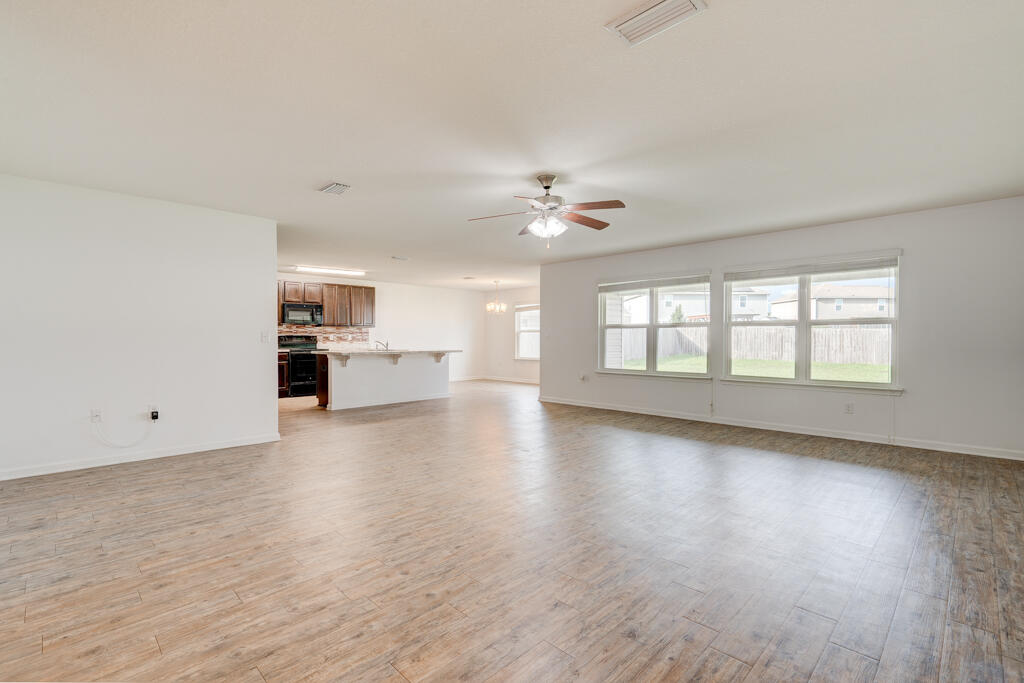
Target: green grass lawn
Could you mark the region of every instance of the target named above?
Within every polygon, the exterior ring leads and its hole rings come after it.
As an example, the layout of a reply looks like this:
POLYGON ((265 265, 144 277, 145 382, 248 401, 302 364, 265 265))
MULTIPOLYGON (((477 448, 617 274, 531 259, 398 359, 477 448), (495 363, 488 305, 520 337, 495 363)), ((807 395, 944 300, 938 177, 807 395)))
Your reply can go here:
MULTIPOLYGON (((811 369, 811 378, 817 380, 851 382, 890 383, 889 365, 824 363, 814 362, 811 369)), ((747 359, 733 359, 732 364, 732 375, 772 378, 794 378, 794 363, 787 361, 747 359)), ((705 355, 677 355, 659 359, 658 371, 701 373, 707 372, 705 355)), ((643 370, 644 361, 639 359, 625 362, 624 369, 643 370)))

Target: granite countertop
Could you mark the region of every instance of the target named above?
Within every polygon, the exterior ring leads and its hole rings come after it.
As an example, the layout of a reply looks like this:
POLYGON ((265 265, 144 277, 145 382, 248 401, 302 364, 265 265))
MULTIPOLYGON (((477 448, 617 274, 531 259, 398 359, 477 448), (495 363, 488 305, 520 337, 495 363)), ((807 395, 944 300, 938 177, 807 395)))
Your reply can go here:
POLYGON ((354 348, 350 349, 338 348, 319 348, 311 352, 319 354, 335 355, 393 355, 400 354, 404 355, 411 354, 437 354, 441 353, 445 354, 463 352, 459 349, 422 349, 418 350, 404 349, 391 349, 387 350, 379 349, 370 349, 354 348))

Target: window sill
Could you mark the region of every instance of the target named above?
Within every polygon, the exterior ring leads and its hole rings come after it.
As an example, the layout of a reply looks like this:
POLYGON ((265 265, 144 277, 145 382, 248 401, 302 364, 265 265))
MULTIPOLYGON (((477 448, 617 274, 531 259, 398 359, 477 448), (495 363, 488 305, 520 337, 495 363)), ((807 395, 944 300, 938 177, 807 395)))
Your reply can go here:
POLYGON ((770 379, 730 377, 721 378, 720 382, 726 384, 768 386, 799 389, 828 390, 846 392, 857 392, 884 395, 900 395, 904 394, 904 388, 892 385, 870 386, 862 384, 844 383, 817 383, 774 380, 770 379))
POLYGON ((530 358, 518 357, 514 357, 514 359, 512 360, 519 361, 530 361, 539 362, 540 358, 530 358))
POLYGON ((635 377, 661 379, 684 379, 706 381, 710 381, 712 378, 710 374, 670 373, 664 372, 659 373, 623 370, 599 369, 595 371, 598 374, 635 377))

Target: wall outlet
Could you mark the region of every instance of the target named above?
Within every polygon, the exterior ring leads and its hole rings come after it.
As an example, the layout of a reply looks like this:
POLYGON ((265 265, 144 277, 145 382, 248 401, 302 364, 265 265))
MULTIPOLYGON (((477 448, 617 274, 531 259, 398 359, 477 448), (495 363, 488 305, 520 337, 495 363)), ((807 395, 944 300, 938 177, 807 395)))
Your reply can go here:
POLYGON ((98 423, 102 422, 102 409, 98 408, 92 408, 90 411, 90 421, 93 423, 98 423))
POLYGON ((265 331, 261 331, 259 335, 259 339, 260 343, 269 343, 269 332, 265 331))
POLYGON ((844 410, 845 414, 855 414, 855 403, 845 403, 844 410))
POLYGON ((149 415, 149 419, 152 421, 157 421, 159 418, 159 411, 156 405, 148 405, 147 408, 149 415))

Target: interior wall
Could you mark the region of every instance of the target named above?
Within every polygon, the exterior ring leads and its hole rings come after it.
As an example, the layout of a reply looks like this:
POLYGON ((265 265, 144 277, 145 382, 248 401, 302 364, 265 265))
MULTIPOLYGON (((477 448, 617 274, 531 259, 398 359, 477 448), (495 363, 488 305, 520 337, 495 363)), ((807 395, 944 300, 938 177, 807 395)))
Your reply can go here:
POLYGON ((486 375, 486 334, 484 316, 485 294, 479 291, 454 289, 374 281, 361 278, 351 279, 281 272, 273 280, 284 279, 289 281, 318 282, 371 286, 375 288, 375 326, 369 329, 369 342, 386 341, 393 349, 461 349, 462 353, 449 355, 450 378, 454 381, 474 378, 486 375))
POLYGON ((274 331, 276 222, 197 207, 0 175, 0 223, 3 233, 0 270, 4 275, 5 326, 0 341, 4 389, 0 396, 4 425, 0 432, 0 478, 9 478, 278 439, 274 331), (160 410, 157 423, 147 420, 150 405, 160 410), (101 409, 103 421, 94 425, 91 410, 101 409))
POLYGON ((541 396, 544 400, 743 425, 1003 457, 1024 458, 1024 311, 1018 301, 1024 289, 1024 271, 1019 264, 1024 248, 1024 197, 1016 198, 543 266, 541 272, 542 339, 541 396), (899 281, 898 380, 906 392, 898 396, 834 389, 723 382, 722 338, 723 272, 730 268, 889 249, 903 249, 899 281), (713 323, 710 331, 712 380, 676 379, 598 374, 598 310, 595 290, 599 283, 711 270, 713 323), (844 412, 847 403, 854 403, 854 414, 844 412))
MULTIPOLYGON (((514 313, 516 305, 540 304, 540 291, 539 287, 528 287, 508 290, 500 292, 499 299, 509 305, 505 314, 486 314, 487 350, 486 377, 490 379, 538 384, 540 379, 540 365, 538 360, 516 360, 515 355, 515 317, 514 313)), ((494 294, 490 293, 486 298, 493 299, 494 294)), ((542 309, 542 328, 544 314, 542 309)))

